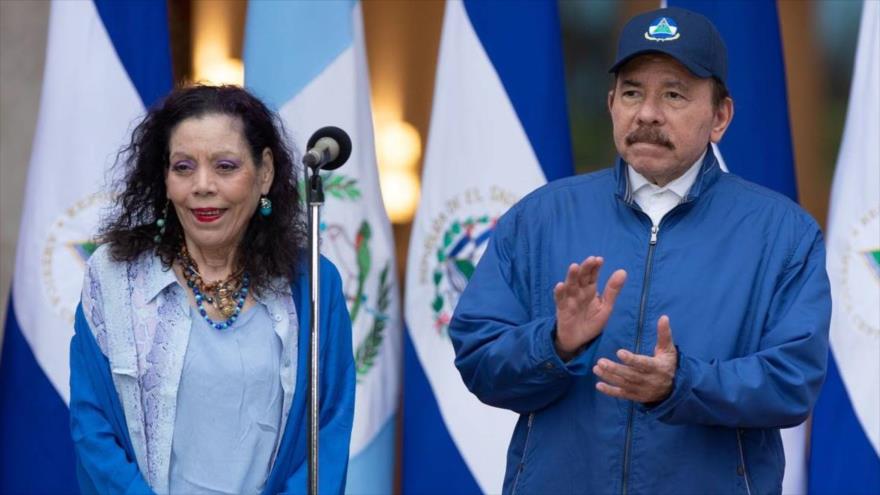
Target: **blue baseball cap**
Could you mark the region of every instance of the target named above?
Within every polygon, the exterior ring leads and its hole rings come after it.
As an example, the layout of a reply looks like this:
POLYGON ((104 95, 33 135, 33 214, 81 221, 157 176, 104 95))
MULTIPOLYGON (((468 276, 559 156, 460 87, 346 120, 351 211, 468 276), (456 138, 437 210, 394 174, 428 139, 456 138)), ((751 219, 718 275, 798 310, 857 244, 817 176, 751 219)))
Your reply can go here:
POLYGON ((706 16, 681 8, 669 7, 642 13, 632 18, 623 28, 619 38, 617 57, 609 72, 616 73, 628 62, 638 56, 651 53, 661 53, 673 57, 697 77, 704 78, 713 76, 726 85, 727 69, 727 49, 717 29, 706 16))

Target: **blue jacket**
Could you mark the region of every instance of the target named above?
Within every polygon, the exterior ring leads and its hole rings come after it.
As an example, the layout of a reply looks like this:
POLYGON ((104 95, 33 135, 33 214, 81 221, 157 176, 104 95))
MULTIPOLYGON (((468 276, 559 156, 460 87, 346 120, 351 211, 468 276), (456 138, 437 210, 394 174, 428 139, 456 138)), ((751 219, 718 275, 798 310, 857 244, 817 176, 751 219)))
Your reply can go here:
POLYGON ((822 236, 815 222, 794 203, 780 195, 721 171, 710 149, 687 197, 662 220, 654 237, 650 218, 632 201, 624 162, 619 159, 616 168, 550 183, 523 199, 499 221, 491 242, 460 301, 449 330, 456 352, 456 363, 466 385, 484 403, 521 413, 509 447, 504 493, 677 493, 780 493, 785 460, 778 428, 796 425, 806 420, 824 380, 831 303, 822 236), (629 275, 605 329, 578 357, 564 364, 554 350, 555 308, 552 290, 572 262, 580 262, 591 254, 605 257, 599 289, 615 269, 624 268, 629 275), (617 361, 614 353, 621 348, 652 355, 660 315, 669 314, 673 339, 680 353, 671 397, 653 407, 609 397, 597 391, 591 368, 601 356, 617 361))
MULTIPOLYGON (((139 471, 122 407, 113 383, 108 361, 99 348, 80 305, 76 312, 75 333, 71 343, 71 426, 77 458, 77 473, 82 493, 120 494, 125 493, 149 494, 153 492, 139 471)), ((330 261, 321 258, 320 365, 320 467, 319 476, 321 493, 340 494, 344 492, 354 408, 355 376, 352 349, 351 325, 342 291, 340 275, 330 261)), ((283 437, 263 493, 307 493, 308 418, 307 398, 309 375, 309 331, 310 325, 308 272, 303 272, 291 286, 299 321, 296 386, 283 437)))

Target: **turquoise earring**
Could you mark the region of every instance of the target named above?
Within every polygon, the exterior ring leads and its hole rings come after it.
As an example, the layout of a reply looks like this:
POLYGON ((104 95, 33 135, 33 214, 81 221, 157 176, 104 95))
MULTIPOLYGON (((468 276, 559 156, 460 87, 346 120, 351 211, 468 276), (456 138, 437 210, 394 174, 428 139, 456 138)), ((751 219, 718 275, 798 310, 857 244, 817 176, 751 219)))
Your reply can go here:
POLYGON ((259 209, 260 214, 264 217, 268 217, 272 212, 272 203, 267 196, 262 196, 259 201, 260 208, 259 209))
POLYGON ((161 239, 164 234, 166 229, 167 217, 168 204, 166 201, 166 204, 162 211, 162 215, 155 221, 155 224, 159 231, 159 232, 154 238, 155 243, 160 243, 161 239))

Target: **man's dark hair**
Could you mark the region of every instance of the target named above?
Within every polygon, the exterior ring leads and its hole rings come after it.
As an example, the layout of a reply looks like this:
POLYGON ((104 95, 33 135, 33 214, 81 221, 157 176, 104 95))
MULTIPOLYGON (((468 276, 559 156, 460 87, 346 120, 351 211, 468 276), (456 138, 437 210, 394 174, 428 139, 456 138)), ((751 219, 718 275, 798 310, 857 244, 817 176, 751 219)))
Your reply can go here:
POLYGON ((287 143, 282 119, 258 99, 240 87, 196 85, 176 89, 150 110, 133 131, 130 142, 118 154, 116 168, 122 168, 122 178, 113 186, 118 195, 115 207, 103 222, 99 232, 99 242, 109 243, 111 256, 118 261, 132 261, 144 253, 154 250, 167 268, 171 266, 183 241, 182 226, 166 196, 165 176, 169 167, 169 142, 172 131, 184 120, 212 114, 225 115, 239 119, 242 124, 242 132, 256 166, 261 167, 263 150, 268 148, 273 155, 274 177, 268 196, 272 203, 272 213, 268 216, 254 214, 248 224, 237 251, 236 265, 249 273, 252 290, 259 292, 270 287, 270 280, 276 277, 292 279, 303 256, 307 230, 304 219, 292 149, 287 143), (167 205, 166 229, 157 242, 154 238, 160 233, 156 222, 167 205))
POLYGON ((726 98, 731 97, 728 89, 724 83, 716 77, 712 77, 712 81, 713 85, 712 90, 712 98, 713 108, 717 110, 726 98))

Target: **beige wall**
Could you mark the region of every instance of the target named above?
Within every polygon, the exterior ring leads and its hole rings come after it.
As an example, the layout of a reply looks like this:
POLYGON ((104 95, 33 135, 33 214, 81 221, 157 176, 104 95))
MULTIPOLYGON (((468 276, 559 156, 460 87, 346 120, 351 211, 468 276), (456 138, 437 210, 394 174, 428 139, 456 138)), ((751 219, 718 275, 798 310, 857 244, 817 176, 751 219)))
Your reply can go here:
MULTIPOLYGON (((5 322, 7 302, 13 269, 23 192, 38 108, 45 54, 49 4, 47 0, 2 0, 0 4, 0 298, 0 314, 5 322)), ((0 324, 0 344, 2 341, 2 324, 0 324)))

